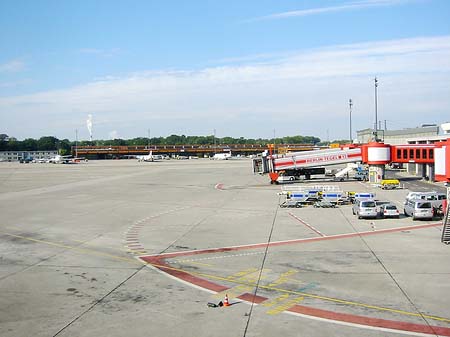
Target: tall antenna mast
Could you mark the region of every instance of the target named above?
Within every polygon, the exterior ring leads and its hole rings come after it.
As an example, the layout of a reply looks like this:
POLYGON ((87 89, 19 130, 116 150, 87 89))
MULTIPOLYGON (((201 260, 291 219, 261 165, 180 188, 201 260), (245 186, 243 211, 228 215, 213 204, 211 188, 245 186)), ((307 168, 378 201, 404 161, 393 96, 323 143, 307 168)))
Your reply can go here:
POLYGON ((349 139, 352 144, 352 108, 353 104, 352 99, 349 99, 349 139))

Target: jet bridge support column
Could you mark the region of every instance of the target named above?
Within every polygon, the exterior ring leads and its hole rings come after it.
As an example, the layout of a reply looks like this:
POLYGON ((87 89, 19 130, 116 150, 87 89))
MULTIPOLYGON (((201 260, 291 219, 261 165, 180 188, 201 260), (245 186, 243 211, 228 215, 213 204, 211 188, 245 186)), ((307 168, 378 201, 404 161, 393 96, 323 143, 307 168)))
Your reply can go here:
POLYGON ((369 183, 379 184, 384 179, 385 175, 385 165, 391 161, 391 146, 380 142, 372 142, 367 144, 363 145, 362 154, 363 161, 369 165, 369 183))
POLYGON ((447 189, 447 199, 443 205, 444 216, 443 219, 443 224, 441 241, 446 244, 450 244, 450 189, 450 138, 443 142, 437 143, 434 150, 435 166, 435 177, 437 181, 445 182, 447 189))

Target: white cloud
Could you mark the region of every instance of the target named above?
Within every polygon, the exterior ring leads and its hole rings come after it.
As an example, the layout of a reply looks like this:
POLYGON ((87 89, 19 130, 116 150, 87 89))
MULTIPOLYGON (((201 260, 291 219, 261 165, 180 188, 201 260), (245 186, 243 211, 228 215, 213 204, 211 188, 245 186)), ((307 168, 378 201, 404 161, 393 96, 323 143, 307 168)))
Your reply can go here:
POLYGON ((249 21, 274 20, 278 19, 282 19, 294 17, 302 17, 321 14, 335 12, 336 12, 365 9, 369 8, 391 6, 402 4, 407 2, 411 2, 411 0, 368 0, 364 1, 360 1, 345 3, 340 5, 325 7, 314 8, 299 10, 277 13, 248 20, 249 21))
POLYGON ((17 60, 12 60, 6 63, 2 64, 0 64, 0 73, 19 72, 24 70, 25 68, 25 63, 21 60, 15 59, 17 60))
POLYGON ((354 104, 353 130, 369 127, 373 124, 373 76, 379 77, 379 115, 381 120, 406 121, 412 126, 425 122, 436 122, 450 114, 450 36, 443 36, 334 46, 292 53, 269 62, 211 67, 196 71, 187 70, 134 73, 127 77, 106 77, 101 80, 71 88, 44 92, 28 95, 0 98, 0 124, 9 135, 28 137, 35 130, 49 129, 46 133, 64 132, 64 137, 73 134, 73 130, 83 124, 87 113, 96 115, 96 138, 108 138, 110 130, 115 130, 125 138, 145 135, 147 128, 158 131, 161 136, 173 133, 208 134, 215 128, 224 135, 254 137, 270 137, 273 129, 277 129, 277 135, 309 134, 324 137, 328 127, 331 138, 345 137, 348 133, 348 99, 352 97, 354 104), (24 126, 20 121, 34 121, 24 126))
POLYGON ((335 12, 339 12, 357 10, 378 7, 393 6, 413 1, 411 0, 368 0, 364 1, 349 2, 340 5, 325 7, 312 8, 285 12, 272 14, 255 18, 248 20, 248 22, 256 21, 269 20, 276 20, 289 18, 294 17, 298 17, 315 15, 335 12))

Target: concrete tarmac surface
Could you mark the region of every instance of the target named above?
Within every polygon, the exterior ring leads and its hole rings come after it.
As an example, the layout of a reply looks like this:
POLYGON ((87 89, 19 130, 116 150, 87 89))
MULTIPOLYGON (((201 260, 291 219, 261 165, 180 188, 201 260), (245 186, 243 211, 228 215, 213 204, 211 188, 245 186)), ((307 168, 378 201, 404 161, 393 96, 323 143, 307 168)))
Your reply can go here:
MULTIPOLYGON (((250 159, 222 161, 199 160, 171 160, 148 163, 131 160, 97 161, 71 165, 0 163, 0 336, 219 336, 315 336, 450 336, 450 247, 441 243, 441 220, 415 221, 402 215, 399 219, 356 219, 348 205, 325 209, 311 207, 298 208, 281 208, 280 186, 270 185, 268 176, 252 175, 250 159), (219 304, 227 294, 230 304, 226 307, 209 307, 208 303, 219 304)), ((300 185, 339 185, 345 191, 375 191, 378 199, 394 202, 402 212, 402 203, 409 190, 381 190, 369 184, 355 181, 337 182, 315 182, 300 185)))

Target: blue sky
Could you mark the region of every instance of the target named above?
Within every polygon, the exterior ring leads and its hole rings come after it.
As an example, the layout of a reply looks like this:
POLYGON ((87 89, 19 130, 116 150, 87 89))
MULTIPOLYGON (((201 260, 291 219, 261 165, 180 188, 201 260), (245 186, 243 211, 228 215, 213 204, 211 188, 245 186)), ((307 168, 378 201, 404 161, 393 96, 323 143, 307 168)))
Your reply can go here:
POLYGON ((92 114, 94 139, 146 137, 149 128, 152 136, 167 136, 171 134, 212 135, 215 128, 218 136, 266 137, 294 135, 313 135, 325 139, 347 138, 349 132, 348 99, 354 100, 352 130, 372 127, 374 123, 374 76, 379 78, 379 117, 391 129, 414 127, 424 123, 441 123, 450 120, 450 0, 278 1, 15 1, 1 0, 0 8, 0 132, 21 139, 46 135, 74 139, 76 128, 81 139, 89 139, 86 120, 92 114))

